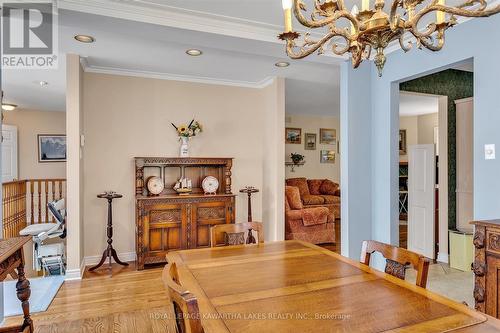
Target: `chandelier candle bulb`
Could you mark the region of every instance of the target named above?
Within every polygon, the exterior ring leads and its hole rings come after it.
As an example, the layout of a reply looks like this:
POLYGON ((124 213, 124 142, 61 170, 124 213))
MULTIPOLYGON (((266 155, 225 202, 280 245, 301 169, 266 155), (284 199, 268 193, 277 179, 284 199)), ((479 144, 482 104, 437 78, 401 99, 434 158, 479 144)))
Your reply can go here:
MULTIPOLYGON (((437 24, 439 24, 444 23, 445 19, 445 12, 441 11, 436 11, 436 18, 437 24)), ((439 0, 438 3, 440 5, 445 5, 445 0, 439 0)))
POLYGON ((291 32, 292 30, 292 1, 294 0, 282 0, 282 5, 284 10, 285 28, 285 32, 291 32))
POLYGON ((362 0, 362 11, 368 11, 370 8, 370 0, 362 0))

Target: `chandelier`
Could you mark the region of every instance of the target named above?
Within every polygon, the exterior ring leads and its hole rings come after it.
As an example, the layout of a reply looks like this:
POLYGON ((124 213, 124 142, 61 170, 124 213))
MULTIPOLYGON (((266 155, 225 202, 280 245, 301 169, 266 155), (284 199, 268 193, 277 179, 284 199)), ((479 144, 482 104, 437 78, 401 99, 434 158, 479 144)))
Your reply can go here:
POLYGON ((373 60, 381 77, 386 60, 384 50, 392 42, 398 40, 401 47, 405 52, 409 51, 415 43, 418 48, 424 47, 432 51, 440 51, 445 43, 445 31, 457 23, 456 16, 471 17, 486 17, 500 12, 500 4, 488 10, 488 4, 486 0, 466 0, 458 6, 447 6, 444 0, 393 0, 389 15, 384 10, 385 0, 375 0, 374 9, 370 9, 370 0, 362 0, 362 8, 360 12, 355 5, 350 12, 345 6, 343 0, 314 0, 314 9, 310 10, 310 19, 306 18, 308 11, 303 0, 282 0, 285 17, 285 31, 277 37, 282 40, 286 41, 286 52, 291 59, 300 59, 308 56, 315 52, 322 54, 327 50, 331 50, 334 54, 341 55, 350 53, 353 67, 357 68, 363 60, 370 59, 374 49, 373 60), (313 29, 323 28, 324 34, 321 38, 312 38, 309 32, 305 34, 302 41, 297 44, 300 34, 292 29, 292 9, 296 18, 303 26, 313 29), (435 20, 427 24, 421 19, 429 17, 435 13, 435 20), (343 28, 339 23, 343 21, 346 23, 343 28))

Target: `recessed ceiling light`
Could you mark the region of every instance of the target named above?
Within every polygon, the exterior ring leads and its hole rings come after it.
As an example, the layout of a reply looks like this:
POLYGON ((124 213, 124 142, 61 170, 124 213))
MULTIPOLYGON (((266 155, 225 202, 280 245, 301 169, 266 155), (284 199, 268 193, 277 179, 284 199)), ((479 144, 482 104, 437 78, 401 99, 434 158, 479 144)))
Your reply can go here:
POLYGON ((93 36, 87 35, 77 34, 79 35, 75 35, 74 38, 76 40, 83 43, 91 43, 95 42, 95 38, 93 36))
POLYGON ((191 56, 199 56, 203 54, 203 52, 201 50, 197 49, 189 49, 186 51, 186 55, 187 54, 191 56))
POLYGON ((44 87, 48 85, 49 83, 46 81, 39 81, 38 84, 42 87, 44 87))
POLYGON ((16 109, 17 107, 17 105, 13 104, 3 103, 2 105, 2 109, 5 111, 12 111, 16 109))
POLYGON ((284 62, 279 62, 275 63, 275 66, 280 68, 284 68, 289 66, 291 64, 288 62, 286 62, 282 61, 284 62))

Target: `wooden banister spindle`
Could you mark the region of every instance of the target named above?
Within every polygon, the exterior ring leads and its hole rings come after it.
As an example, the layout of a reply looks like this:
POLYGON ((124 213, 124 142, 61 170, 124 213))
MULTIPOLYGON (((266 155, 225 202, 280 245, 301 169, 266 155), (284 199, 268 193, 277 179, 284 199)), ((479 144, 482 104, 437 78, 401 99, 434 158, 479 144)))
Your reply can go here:
POLYGON ((30 199, 31 197, 30 204, 30 223, 34 223, 34 181, 31 180, 30 183, 30 199))
POLYGON ((38 218, 37 223, 40 223, 42 218, 41 209, 41 182, 39 179, 37 182, 37 186, 38 204, 38 218))

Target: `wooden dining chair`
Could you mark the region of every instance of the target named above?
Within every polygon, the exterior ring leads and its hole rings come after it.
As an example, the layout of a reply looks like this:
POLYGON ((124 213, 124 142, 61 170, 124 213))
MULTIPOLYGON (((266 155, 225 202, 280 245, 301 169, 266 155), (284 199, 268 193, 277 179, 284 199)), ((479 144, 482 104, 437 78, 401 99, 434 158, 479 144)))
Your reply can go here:
POLYGON ((429 265, 429 260, 426 258, 416 253, 404 249, 379 242, 370 240, 371 241, 363 241, 360 262, 369 266, 371 254, 378 251, 386 260, 385 273, 392 275, 403 280, 405 280, 406 266, 410 264, 417 272, 416 285, 426 289, 426 287, 429 265))
POLYGON ((253 244, 257 243, 253 235, 253 231, 257 232, 258 243, 264 243, 264 234, 262 222, 244 222, 242 223, 214 225, 211 229, 211 247, 215 247, 233 245, 253 244))
POLYGON ((183 288, 180 282, 176 263, 174 262, 166 265, 163 271, 163 281, 168 291, 170 298, 170 300, 173 306, 177 331, 179 333, 204 333, 200 318, 200 314, 197 299, 193 294, 183 288))

